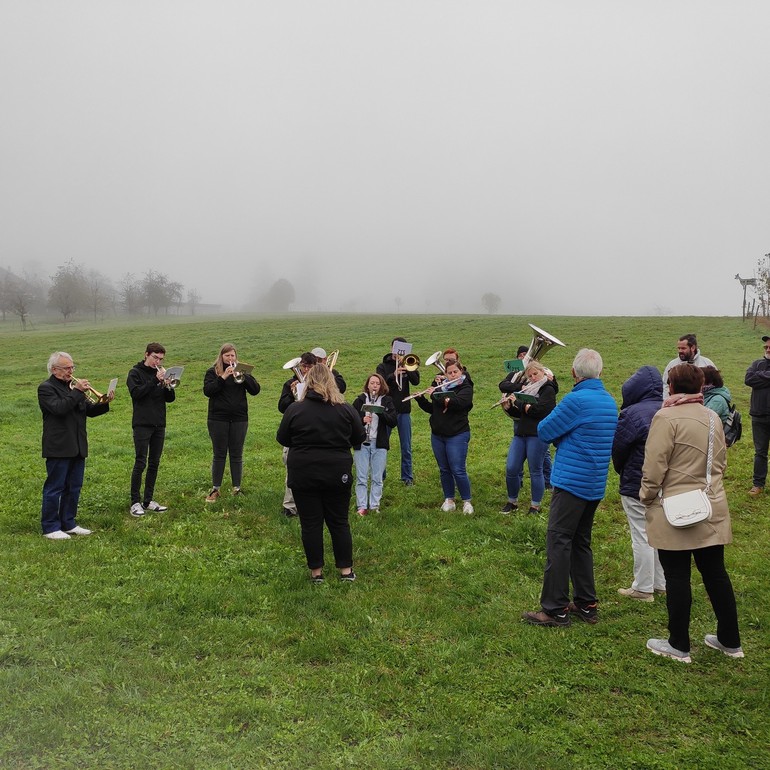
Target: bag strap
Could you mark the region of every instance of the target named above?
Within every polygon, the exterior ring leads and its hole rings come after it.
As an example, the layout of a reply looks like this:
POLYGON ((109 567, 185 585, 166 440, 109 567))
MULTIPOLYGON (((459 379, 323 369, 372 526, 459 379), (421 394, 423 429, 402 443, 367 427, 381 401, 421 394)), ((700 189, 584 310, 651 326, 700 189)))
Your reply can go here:
POLYGON ((705 490, 707 494, 711 491, 711 473, 713 457, 713 443, 715 427, 714 412, 709 409, 709 433, 707 459, 706 476, 706 485, 705 490))

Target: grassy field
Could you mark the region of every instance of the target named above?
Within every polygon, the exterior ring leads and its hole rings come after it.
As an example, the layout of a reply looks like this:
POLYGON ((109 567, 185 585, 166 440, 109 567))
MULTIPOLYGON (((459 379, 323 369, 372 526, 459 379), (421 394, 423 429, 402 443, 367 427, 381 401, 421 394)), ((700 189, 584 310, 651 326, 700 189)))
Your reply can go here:
POLYGON ((744 371, 761 352, 759 331, 735 318, 596 318, 469 316, 292 316, 284 318, 221 317, 41 326, 23 334, 10 324, 0 327, 5 364, 0 377, 0 411, 4 449, 0 526, 2 606, 0 617, 0 768, 346 768, 769 768, 768 563, 768 498, 750 499, 752 453, 744 371), (543 357, 568 391, 571 359, 582 345, 598 348, 605 360, 605 383, 619 402, 621 383, 642 364, 665 365, 674 355, 677 337, 695 331, 704 353, 718 364, 746 420, 743 440, 730 449, 726 481, 736 537, 726 556, 738 599, 745 660, 730 660, 701 644, 716 625, 700 581, 694 577, 693 662, 689 667, 647 653, 646 638, 665 635, 665 603, 639 604, 617 596, 632 579, 631 545, 613 471, 596 519, 594 545, 601 623, 546 630, 521 624, 520 612, 537 608, 544 563, 545 517, 503 516, 497 512, 505 499, 504 466, 512 425, 494 404, 505 361, 531 339, 530 321, 568 343, 543 357), (423 359, 451 344, 459 349, 476 385, 469 466, 476 516, 440 512, 442 497, 425 413, 413 411, 416 486, 400 485, 398 444, 390 453, 382 514, 352 520, 357 583, 309 585, 296 522, 280 516, 284 474, 275 434, 284 362, 317 345, 341 351, 338 364, 353 399, 399 333, 423 359), (89 421, 90 449, 78 523, 96 530, 92 537, 55 544, 39 536, 40 493, 44 477, 36 387, 46 376, 46 357, 59 348, 73 354, 80 375, 102 390, 117 375, 120 389, 109 414, 89 421), (170 511, 134 519, 127 514, 133 450, 125 375, 154 339, 167 346, 167 364, 187 367, 175 403, 169 406, 167 441, 155 495, 170 511), (243 360, 253 364, 263 392, 251 400, 242 498, 206 505, 211 456, 202 381, 222 342, 234 341, 243 360))

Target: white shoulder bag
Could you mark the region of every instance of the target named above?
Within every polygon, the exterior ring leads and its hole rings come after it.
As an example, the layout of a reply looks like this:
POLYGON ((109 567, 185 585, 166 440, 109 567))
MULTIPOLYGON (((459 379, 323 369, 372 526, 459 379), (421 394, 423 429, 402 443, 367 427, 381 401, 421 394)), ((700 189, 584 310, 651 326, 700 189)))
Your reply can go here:
POLYGON ((708 495, 711 489, 711 471, 713 455, 714 412, 710 410, 709 442, 708 446, 706 476, 706 489, 698 489, 666 497, 661 497, 661 501, 666 518, 669 524, 676 528, 686 528, 711 519, 712 511, 711 505, 708 495))

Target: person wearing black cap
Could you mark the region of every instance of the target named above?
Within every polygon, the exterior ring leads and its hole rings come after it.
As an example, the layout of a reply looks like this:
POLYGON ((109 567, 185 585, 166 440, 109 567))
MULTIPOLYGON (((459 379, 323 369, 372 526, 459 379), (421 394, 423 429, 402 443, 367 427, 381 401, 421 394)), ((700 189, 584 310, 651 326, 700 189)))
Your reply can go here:
POLYGON ((753 472, 753 485, 749 492, 750 496, 756 496, 762 493, 765 485, 768 465, 768 447, 770 443, 770 336, 762 336, 764 353, 763 357, 754 361, 748 368, 745 377, 745 385, 751 388, 750 409, 750 415, 752 423, 752 436, 755 450, 753 472))

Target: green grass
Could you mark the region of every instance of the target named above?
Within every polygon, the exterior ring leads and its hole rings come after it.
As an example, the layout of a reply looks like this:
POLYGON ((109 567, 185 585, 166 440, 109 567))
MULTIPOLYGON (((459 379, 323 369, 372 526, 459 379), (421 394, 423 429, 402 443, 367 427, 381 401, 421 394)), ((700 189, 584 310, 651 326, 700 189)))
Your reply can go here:
POLYGON ((760 354, 759 333, 737 319, 295 315, 282 318, 223 317, 41 326, 23 334, 10 324, 0 328, 5 363, 0 379, 0 418, 4 447, 0 525, 2 612, 0 616, 0 767, 17 768, 767 768, 768 724, 768 508, 766 498, 749 499, 752 456, 745 367, 760 354), (665 604, 635 604, 616 595, 631 579, 631 544, 613 473, 593 533, 602 623, 544 630, 520 623, 521 611, 537 608, 544 561, 545 517, 501 516, 497 511, 505 498, 504 467, 512 423, 495 408, 504 361, 531 340, 530 321, 569 344, 544 356, 567 392, 571 359, 580 346, 596 347, 605 358, 605 383, 619 401, 621 383, 642 364, 665 365, 674 355, 677 336, 695 331, 705 354, 718 364, 747 422, 743 439, 730 450, 726 480, 736 541, 726 552, 736 591, 746 659, 734 661, 703 647, 702 636, 714 630, 714 619, 700 581, 694 576, 693 665, 686 666, 652 656, 643 648, 647 637, 665 635, 665 604), (284 362, 317 345, 341 351, 338 368, 347 379, 351 401, 399 333, 408 338, 422 359, 451 344, 460 350, 476 384, 469 466, 476 515, 445 514, 425 413, 413 412, 416 486, 400 486, 397 440, 389 456, 382 513, 352 522, 358 582, 309 585, 296 522, 280 516, 284 471, 275 434, 284 362), (44 477, 36 387, 45 377, 46 357, 57 348, 72 353, 78 368, 100 390, 116 375, 120 389, 109 414, 89 421, 90 449, 79 522, 96 530, 92 537, 56 544, 39 537, 40 493, 44 477), (185 364, 184 380, 168 413, 168 436, 155 495, 170 511, 131 519, 128 488, 133 456, 126 374, 152 339, 166 344, 168 365, 185 364), (254 364, 263 391, 250 401, 243 498, 204 504, 211 464, 202 376, 224 341, 234 341, 243 360, 254 364))

